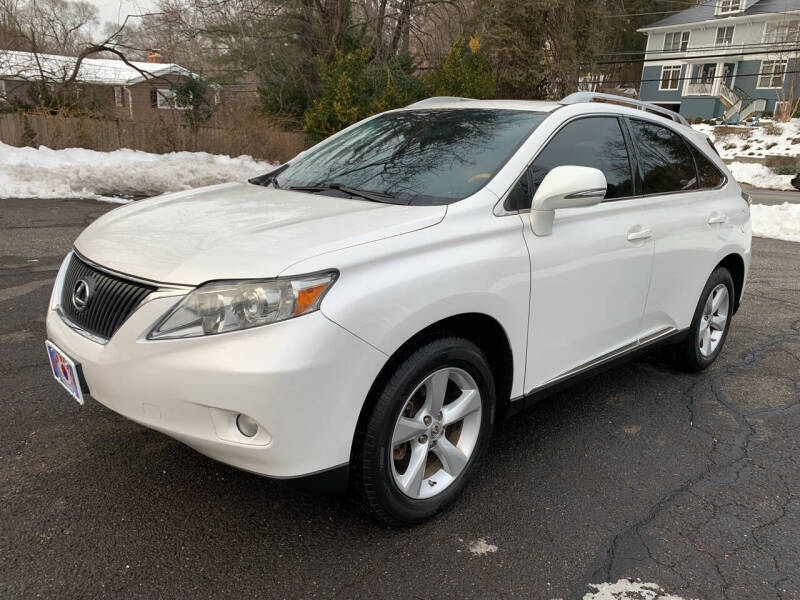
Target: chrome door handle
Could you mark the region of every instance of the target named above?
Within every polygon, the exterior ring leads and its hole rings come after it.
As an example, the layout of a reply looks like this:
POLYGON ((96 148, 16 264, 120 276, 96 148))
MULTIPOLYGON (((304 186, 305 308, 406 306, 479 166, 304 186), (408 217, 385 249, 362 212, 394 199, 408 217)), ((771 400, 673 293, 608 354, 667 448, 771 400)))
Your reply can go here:
POLYGON ((639 240, 648 239, 652 237, 652 233, 651 229, 642 228, 639 226, 637 226, 628 231, 627 238, 628 241, 634 241, 639 240))
POLYGON ((707 221, 709 225, 717 224, 721 224, 727 222, 728 218, 725 214, 715 212, 710 215, 707 221))

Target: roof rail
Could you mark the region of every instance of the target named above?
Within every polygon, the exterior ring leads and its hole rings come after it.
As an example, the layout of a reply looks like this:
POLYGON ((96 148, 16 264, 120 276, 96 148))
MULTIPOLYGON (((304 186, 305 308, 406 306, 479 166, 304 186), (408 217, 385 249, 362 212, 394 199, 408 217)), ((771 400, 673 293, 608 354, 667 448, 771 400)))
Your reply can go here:
POLYGON ((419 108, 444 103, 475 100, 471 98, 448 96, 438 96, 424 99, 406 106, 405 108, 419 108))
POLYGON ((652 112, 682 124, 688 126, 689 124, 684 117, 670 110, 651 103, 618 95, 593 92, 575 92, 563 98, 559 103, 563 105, 567 105, 603 100, 620 104, 634 107, 644 111, 652 112))

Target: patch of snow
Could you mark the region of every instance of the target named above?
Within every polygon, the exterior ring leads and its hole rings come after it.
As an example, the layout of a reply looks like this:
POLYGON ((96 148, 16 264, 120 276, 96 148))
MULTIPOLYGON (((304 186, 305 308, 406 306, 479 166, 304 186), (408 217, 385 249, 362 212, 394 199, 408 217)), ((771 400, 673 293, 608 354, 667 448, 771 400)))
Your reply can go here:
POLYGON ((179 152, 164 154, 156 154, 126 149, 109 152, 100 152, 78 148, 55 150, 45 147, 15 147, 0 143, 0 198, 85 198, 124 202, 126 197, 144 197, 232 181, 242 181, 275 167, 268 162, 255 160, 249 156, 231 157, 200 152, 179 152))
POLYGON ((779 175, 774 173, 770 168, 758 163, 752 163, 734 162, 727 165, 735 179, 739 183, 745 183, 759 188, 781 190, 793 190, 791 183, 792 175, 779 175))
MULTIPOLYGON (((122 85, 137 82, 141 80, 173 74, 188 76, 193 74, 180 65, 169 63, 125 62, 121 60, 89 57, 82 59, 76 79, 83 83, 114 85, 122 85)), ((7 79, 40 80, 40 79, 62 81, 71 76, 77 61, 76 57, 9 50, 0 50, 0 77, 7 79)))
POLYGON ((591 584, 589 587, 594 588, 596 591, 588 593, 583 596, 583 600, 685 600, 678 596, 666 593, 658 584, 652 583, 645 583, 638 581, 632 581, 628 579, 621 579, 614 583, 591 584))
POLYGON ((778 239, 787 241, 800 242, 800 204, 785 202, 780 205, 763 205, 755 204, 751 206, 752 231, 754 236, 778 239))
POLYGON ((715 145, 721 156, 724 160, 734 160, 739 156, 800 156, 800 143, 794 144, 793 140, 800 138, 800 119, 793 119, 786 123, 762 120, 760 125, 756 127, 746 126, 723 126, 722 130, 716 126, 701 124, 691 125, 694 129, 707 135, 715 145), (776 126, 781 130, 778 135, 767 133, 766 127, 776 126))
POLYGON ((474 541, 469 544, 469 549, 472 554, 481 556, 497 552, 498 548, 496 545, 488 543, 484 538, 479 538, 478 540, 474 541))

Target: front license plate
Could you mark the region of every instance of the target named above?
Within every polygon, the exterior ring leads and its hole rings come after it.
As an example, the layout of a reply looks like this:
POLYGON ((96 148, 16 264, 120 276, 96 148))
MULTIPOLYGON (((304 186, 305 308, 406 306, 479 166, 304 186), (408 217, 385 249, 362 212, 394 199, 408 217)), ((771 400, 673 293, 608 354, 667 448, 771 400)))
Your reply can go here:
POLYGON ((83 389, 81 381, 81 375, 77 364, 56 346, 51 341, 46 341, 47 350, 52 371, 55 378, 82 406, 84 404, 83 389))

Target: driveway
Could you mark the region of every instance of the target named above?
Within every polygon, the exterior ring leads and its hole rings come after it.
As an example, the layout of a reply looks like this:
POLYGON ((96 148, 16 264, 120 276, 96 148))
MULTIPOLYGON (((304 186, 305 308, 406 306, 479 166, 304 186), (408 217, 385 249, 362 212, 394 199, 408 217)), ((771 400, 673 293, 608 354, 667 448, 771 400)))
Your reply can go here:
POLYGON ((125 420, 91 400, 81 408, 51 378, 44 351, 44 317, 55 271, 79 230, 112 206, 88 201, 0 200, 0 377, 0 597, 90 598, 95 597, 224 597, 537 598, 579 598, 592 590, 588 585, 628 578, 655 583, 680 598, 800 599, 800 245, 756 238, 750 282, 721 359, 707 372, 696 376, 672 372, 653 354, 574 386, 499 426, 489 455, 463 497, 444 515, 413 529, 386 529, 359 515, 344 499, 303 495, 275 482, 223 466, 162 435, 125 420))

